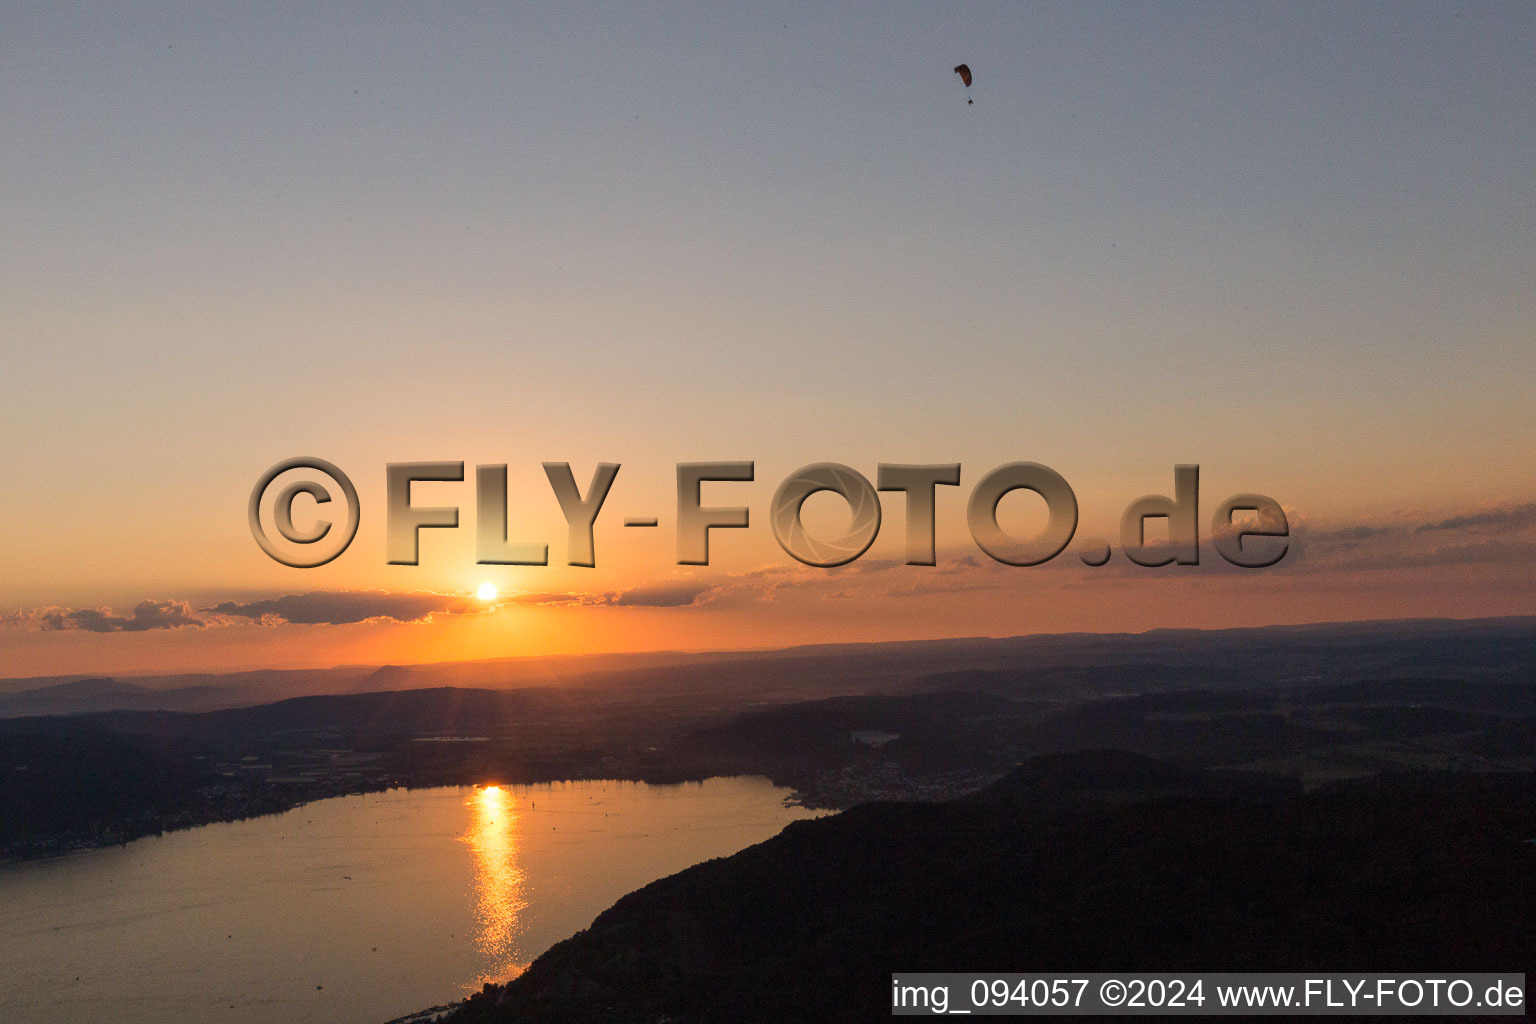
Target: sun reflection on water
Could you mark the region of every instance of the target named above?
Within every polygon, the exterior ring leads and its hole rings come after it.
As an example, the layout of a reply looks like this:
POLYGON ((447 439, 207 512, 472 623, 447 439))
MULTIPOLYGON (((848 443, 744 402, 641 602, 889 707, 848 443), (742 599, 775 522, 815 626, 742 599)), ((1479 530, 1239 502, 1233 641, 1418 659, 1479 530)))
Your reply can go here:
POLYGON ((477 925, 476 945, 485 959, 485 972, 474 984, 506 980, 520 973, 528 964, 518 945, 520 915, 527 905, 525 894, 525 874, 518 864, 519 841, 518 816, 514 794, 498 786, 478 788, 467 803, 472 812, 470 828, 460 839, 468 844, 475 858, 475 914, 477 925))

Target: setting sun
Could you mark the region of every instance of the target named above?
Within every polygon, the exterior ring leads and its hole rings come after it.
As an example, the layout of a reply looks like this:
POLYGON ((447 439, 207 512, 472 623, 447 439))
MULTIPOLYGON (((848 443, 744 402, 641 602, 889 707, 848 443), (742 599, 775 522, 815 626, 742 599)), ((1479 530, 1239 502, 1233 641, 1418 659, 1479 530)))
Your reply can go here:
POLYGON ((477 591, 477 597, 479 600, 486 601, 494 600, 498 595, 498 589, 494 583, 488 581, 480 584, 477 591))

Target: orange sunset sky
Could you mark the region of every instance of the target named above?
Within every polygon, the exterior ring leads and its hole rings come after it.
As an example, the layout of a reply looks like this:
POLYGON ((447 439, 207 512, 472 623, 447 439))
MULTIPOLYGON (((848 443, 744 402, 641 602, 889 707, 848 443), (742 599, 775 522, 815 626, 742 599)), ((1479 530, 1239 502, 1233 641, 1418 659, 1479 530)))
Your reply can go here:
MULTIPOLYGON (((1536 613, 1536 6, 1492 5, 902 5, 853 11, 794 4, 729 10, 328 6, 324 11, 12 7, 0 14, 0 224, 0 434, 6 441, 0 516, 0 676, 410 662, 598 651, 770 647, 830 641, 1536 613), (962 486, 938 489, 938 565, 902 565, 905 509, 886 494, 881 535, 862 559, 836 571, 800 566, 776 545, 766 515, 775 487, 795 468, 841 462, 874 479, 878 463, 961 463, 962 486), (1201 531, 1226 495, 1258 491, 1286 508, 1291 552, 1273 569, 1236 570, 1205 546, 1200 566, 1136 567, 1118 551, 1120 510, 1141 494, 1172 494, 1175 463, 1201 465, 1201 531), (299 454, 333 461, 358 485, 362 527, 344 555, 315 570, 280 566, 254 544, 244 507, 266 467, 299 454), (968 536, 964 501, 984 473, 1018 459, 1047 464, 1071 482, 1082 513, 1076 541, 1047 566, 993 563, 968 536), (421 460, 465 461, 466 481, 417 485, 415 504, 459 506, 460 529, 424 531, 419 566, 385 564, 385 464, 421 460), (751 528, 713 532, 709 568, 676 565, 675 464, 754 460, 754 482, 706 484, 705 505, 747 505, 751 528), (511 538, 550 544, 549 567, 476 566, 474 465, 508 464, 511 538), (567 567, 564 523, 542 461, 569 462, 584 489, 598 461, 622 464, 596 527, 596 568, 567 567), (1118 550, 1102 569, 1076 556, 1096 536, 1118 550), (657 530, 624 529, 623 517, 655 515, 657 530), (968 91, 949 69, 964 59, 976 75, 968 91)), ((1016 492, 999 509, 1002 525, 1026 535, 1045 523, 1039 500, 1016 492)), ((836 531, 835 498, 808 502, 808 523, 836 531)))

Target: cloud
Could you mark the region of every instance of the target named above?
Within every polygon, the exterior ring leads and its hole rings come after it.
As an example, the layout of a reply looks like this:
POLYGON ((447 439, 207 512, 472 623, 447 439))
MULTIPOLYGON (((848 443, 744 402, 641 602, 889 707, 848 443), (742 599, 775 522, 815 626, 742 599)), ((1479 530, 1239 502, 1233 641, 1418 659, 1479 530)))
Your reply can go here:
MULTIPOLYGON (((1202 535, 1200 566, 1150 569, 1130 564, 1117 542, 1111 562, 1102 568, 1086 568, 1077 555, 1090 538, 1081 538, 1047 565, 1026 569, 1003 566, 966 545, 939 551, 938 567, 908 567, 895 558, 861 559, 837 571, 810 568, 790 559, 712 577, 713 583, 687 576, 655 579, 626 588, 595 591, 509 593, 490 603, 463 594, 371 591, 310 592, 256 600, 228 600, 197 611, 186 601, 145 600, 120 616, 110 608, 41 607, 0 616, 0 629, 115 633, 228 626, 242 621, 261 624, 344 625, 376 620, 421 624, 439 616, 485 613, 502 604, 570 608, 592 607, 745 609, 781 600, 911 599, 1012 586, 1048 570, 1070 575, 1069 586, 1082 586, 1094 578, 1147 579, 1271 572, 1289 576, 1405 570, 1434 571, 1458 567, 1500 578, 1536 567, 1536 501, 1475 508, 1439 521, 1423 522, 1424 513, 1406 510, 1354 521, 1314 522, 1294 508, 1284 510, 1290 527, 1288 552, 1279 564, 1263 571, 1231 567, 1215 553, 1210 535, 1202 535)), ((1220 532, 1235 531, 1246 524, 1240 521, 1220 532)))
POLYGON ((1512 541, 1508 542, 1491 541, 1473 544, 1456 545, 1423 551, 1386 552, 1342 562, 1335 567, 1344 570, 1371 570, 1424 568, 1450 566, 1499 564, 1513 566, 1536 564, 1536 543, 1512 541))
MULTIPOLYGON (((110 608, 80 609, 49 608, 37 610, 29 618, 43 631, 80 630, 97 633, 136 632, 187 627, 198 628, 208 625, 205 621, 193 617, 191 607, 187 602, 146 600, 136 605, 131 613, 125 616, 114 615, 110 608)), ((25 619, 18 614, 15 621, 21 622, 25 619)))
POLYGON ((517 592, 501 597, 503 602, 549 606, 592 605, 602 603, 602 595, 587 594, 570 592, 565 593, 545 592, 517 592))
POLYGON ((681 607, 698 605, 701 599, 716 589, 713 585, 692 581, 674 581, 639 586, 611 595, 608 604, 619 606, 648 607, 681 607))
POLYGON ((951 564, 933 569, 934 575, 962 575, 968 570, 973 570, 981 568, 981 562, 973 555, 967 554, 951 564))
POLYGON ((483 612, 487 606, 468 597, 425 592, 343 591, 339 592, 315 592, 247 602, 227 601, 206 609, 206 613, 228 617, 245 618, 265 624, 341 625, 383 619, 404 623, 429 621, 436 614, 465 614, 483 612))
POLYGON ((685 580, 676 580, 644 584, 623 590, 600 592, 524 592, 508 595, 504 600, 514 603, 545 606, 640 607, 667 608, 696 606, 721 589, 714 584, 685 580))
POLYGON ((972 591, 997 589, 1003 585, 1003 581, 995 576, 983 579, 956 579, 952 575, 948 578, 932 579, 918 578, 908 583, 891 586, 883 591, 883 596, 897 598, 925 597, 933 595, 963 593, 972 591))
POLYGON ((1316 544, 1327 544, 1331 543, 1351 546, 1369 538, 1386 535, 1394 531, 1390 526, 1377 526, 1365 524, 1357 524, 1325 530, 1306 530, 1296 531, 1299 535, 1303 533, 1309 542, 1316 544))
POLYGON ((1434 523, 1420 525, 1415 532, 1421 533, 1433 531, 1456 530, 1486 527, 1501 531, 1522 529, 1536 524, 1536 502, 1508 507, 1485 509, 1456 516, 1434 523))
POLYGON ((905 564, 904 560, 891 558, 880 559, 861 558, 853 562, 840 567, 836 567, 829 571, 836 572, 850 572, 868 574, 883 572, 898 568, 905 564))

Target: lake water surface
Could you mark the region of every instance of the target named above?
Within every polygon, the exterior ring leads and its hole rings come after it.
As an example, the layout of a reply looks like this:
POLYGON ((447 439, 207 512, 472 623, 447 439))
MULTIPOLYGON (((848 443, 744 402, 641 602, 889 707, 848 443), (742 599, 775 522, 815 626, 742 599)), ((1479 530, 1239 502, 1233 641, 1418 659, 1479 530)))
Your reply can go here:
POLYGON ((516 973, 544 949, 582 928, 623 894, 703 860, 723 856, 770 837, 790 821, 814 813, 782 805, 787 792, 760 778, 720 778, 666 787, 609 781, 385 792, 323 800, 279 815, 176 832, 114 848, 0 867, 0 1020, 22 1022, 305 1022, 375 1024, 452 999, 516 973))

